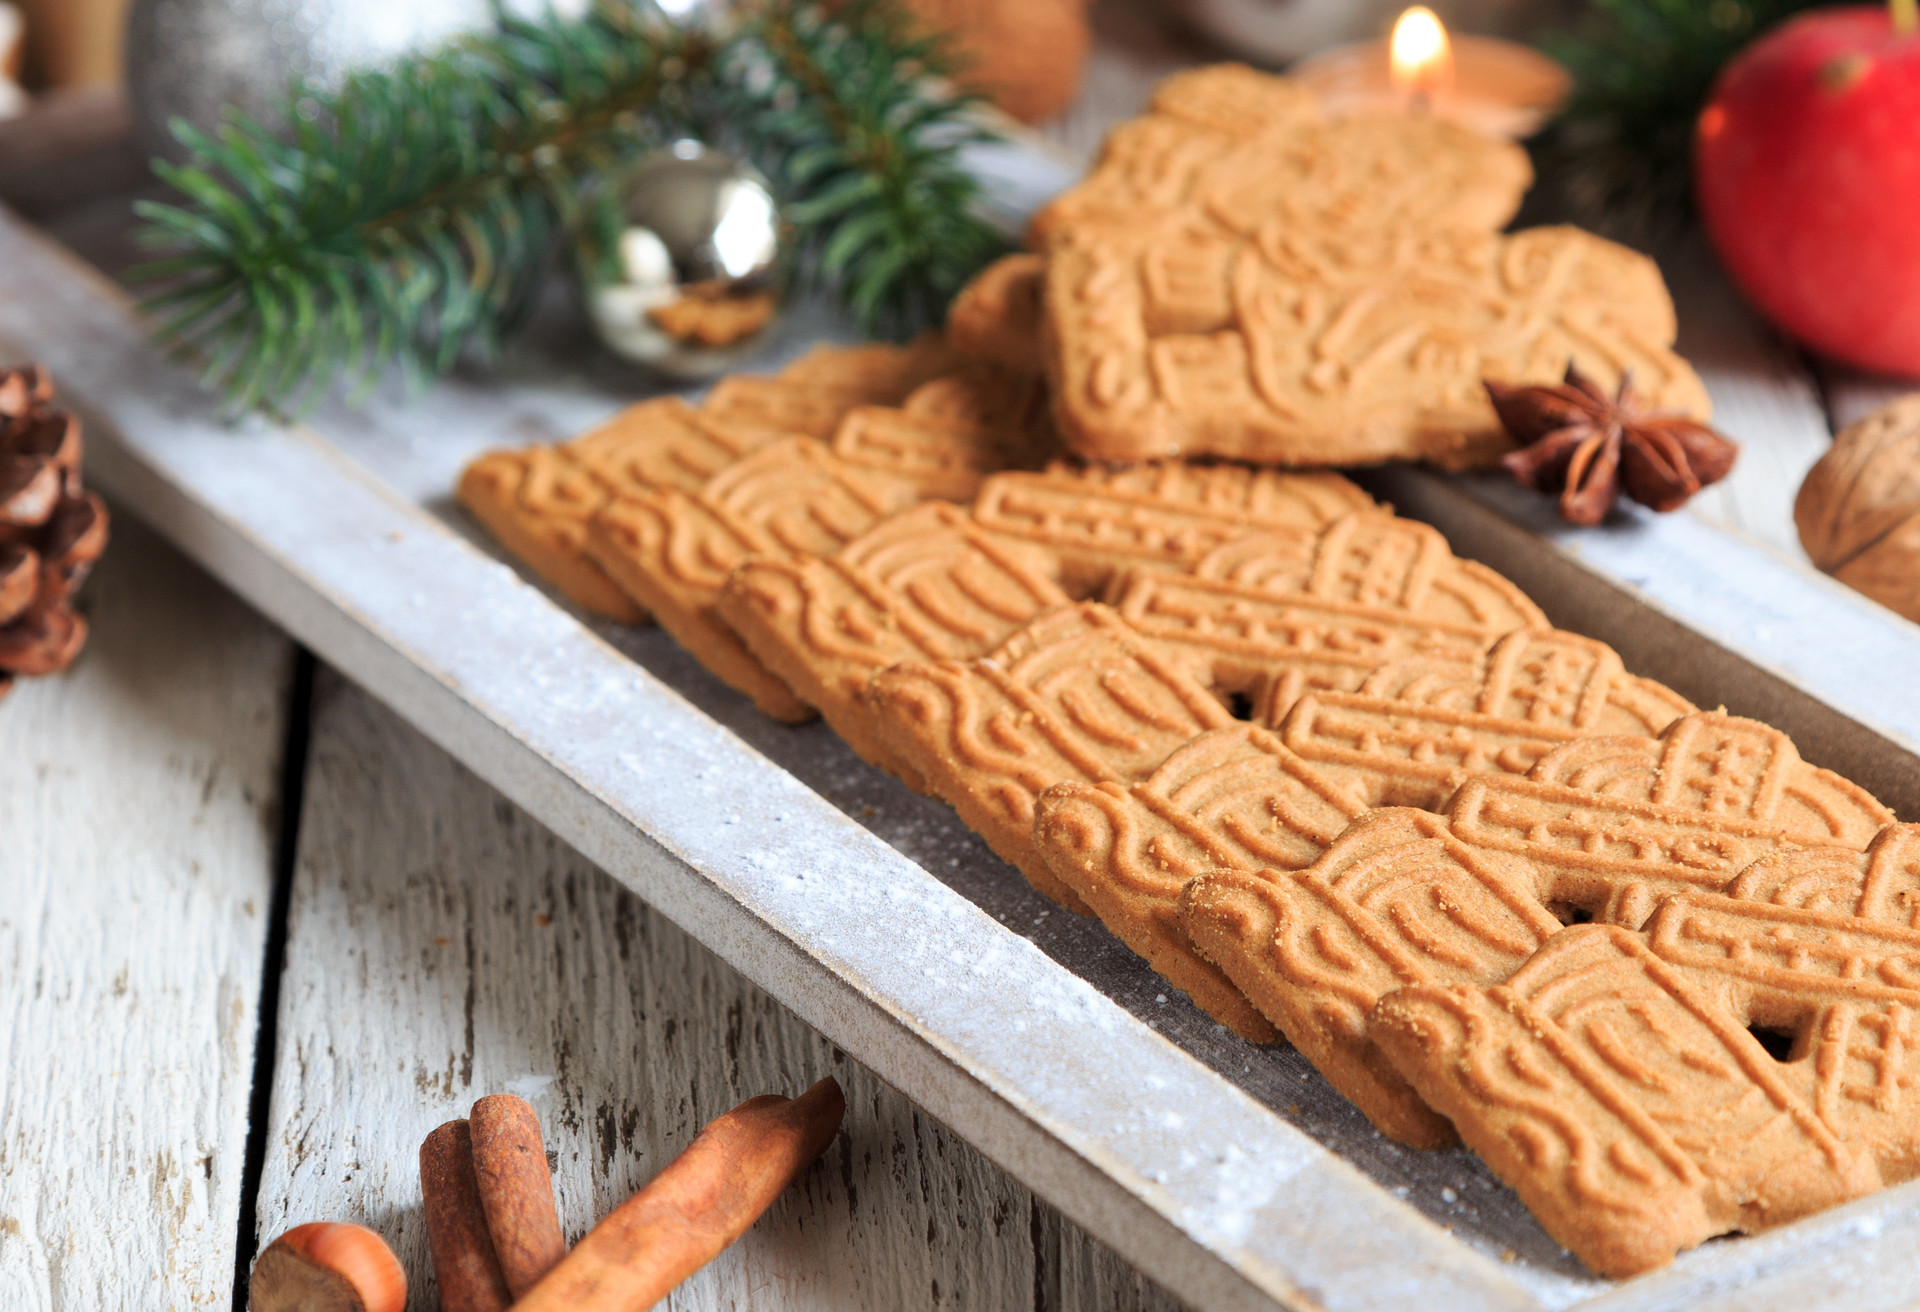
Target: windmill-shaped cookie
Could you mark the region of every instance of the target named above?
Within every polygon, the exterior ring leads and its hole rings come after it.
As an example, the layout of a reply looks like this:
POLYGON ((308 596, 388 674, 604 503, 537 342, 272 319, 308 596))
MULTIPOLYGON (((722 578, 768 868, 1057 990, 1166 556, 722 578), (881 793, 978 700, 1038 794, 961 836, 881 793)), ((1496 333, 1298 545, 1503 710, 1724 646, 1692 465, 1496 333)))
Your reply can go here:
POLYGON ((1761 1231, 1920 1173, 1920 931, 1866 919, 1691 892, 1663 900, 1642 936, 1616 927, 1583 926, 1554 935, 1519 969, 1498 983, 1420 984, 1388 993, 1372 1011, 1367 1032, 1397 1070, 1518 1193, 1545 1229, 1599 1273, 1620 1278, 1668 1264, 1677 1251, 1727 1231, 1761 1231), (1780 1035, 1786 1042, 1769 1049, 1754 1031, 1780 1035))
POLYGON ((1224 535, 1252 532, 1287 544, 1303 559, 1317 529, 1352 506, 1372 504, 1353 485, 1328 474, 1302 476, 1220 467, 1117 475, 1058 467, 1041 472, 995 474, 972 511, 927 505, 883 521, 835 554, 792 553, 749 559, 735 570, 719 602, 720 613, 761 661, 822 714, 861 756, 899 772, 903 764, 886 751, 861 693, 872 675, 902 661, 962 660, 985 655, 1037 615, 1102 590, 1118 562, 1135 567, 1148 560, 1166 571, 1192 567, 1224 535))
POLYGON ((1367 1035, 1367 1016, 1384 992, 1415 984, 1488 986, 1504 979, 1565 923, 1597 918, 1636 926, 1666 891, 1719 889, 1769 850, 1818 845, 1864 849, 1893 817, 1859 787, 1802 761, 1785 736, 1765 725, 1721 714, 1696 713, 1674 721, 1659 739, 1598 739, 1571 744, 1540 760, 1526 779, 1491 775, 1469 781, 1440 814, 1398 807, 1371 812, 1349 828, 1317 862, 1303 870, 1224 871, 1194 879, 1182 897, 1182 922, 1195 948, 1214 964, 1385 1132, 1415 1145, 1445 1144, 1452 1133, 1388 1064, 1367 1035))

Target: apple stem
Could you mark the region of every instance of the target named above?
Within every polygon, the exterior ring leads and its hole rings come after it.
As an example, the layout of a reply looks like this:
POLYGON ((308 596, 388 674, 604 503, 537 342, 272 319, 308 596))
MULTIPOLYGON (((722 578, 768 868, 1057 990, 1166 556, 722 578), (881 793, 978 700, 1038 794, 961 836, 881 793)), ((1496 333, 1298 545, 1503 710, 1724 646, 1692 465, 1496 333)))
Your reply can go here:
POLYGON ((1920 27, 1920 0, 1889 0, 1894 31, 1901 35, 1913 35, 1920 27))

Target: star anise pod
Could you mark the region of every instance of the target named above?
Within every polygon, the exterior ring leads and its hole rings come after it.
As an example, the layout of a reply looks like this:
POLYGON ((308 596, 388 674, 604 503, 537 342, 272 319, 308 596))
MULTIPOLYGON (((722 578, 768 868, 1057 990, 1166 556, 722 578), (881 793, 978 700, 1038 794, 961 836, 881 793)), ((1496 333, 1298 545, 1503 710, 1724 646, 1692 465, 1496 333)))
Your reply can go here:
POLYGON ((1731 470, 1739 446, 1711 428, 1679 413, 1643 410, 1626 374, 1613 397, 1569 363, 1563 385, 1511 386, 1488 380, 1484 384, 1503 427, 1522 447, 1503 458, 1503 464, 1520 482, 1543 492, 1559 493, 1562 518, 1579 525, 1592 526, 1603 521, 1621 492, 1661 513, 1677 509, 1705 486, 1720 480, 1731 470))

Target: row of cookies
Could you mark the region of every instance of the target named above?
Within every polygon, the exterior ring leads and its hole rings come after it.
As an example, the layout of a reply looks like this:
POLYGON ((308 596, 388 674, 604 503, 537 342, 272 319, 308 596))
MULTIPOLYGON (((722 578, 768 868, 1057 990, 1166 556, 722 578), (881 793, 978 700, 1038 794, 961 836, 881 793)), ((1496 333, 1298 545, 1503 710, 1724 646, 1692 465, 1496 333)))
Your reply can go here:
MULTIPOLYGON (((1649 1032, 1630 1037, 1640 1081, 1577 1055, 1600 1041, 1584 1019, 1553 1045, 1537 1016, 1522 1031, 1547 1057, 1506 1044, 1490 1059, 1473 1024, 1443 1030, 1433 1018, 1505 1006, 1515 980, 1553 977, 1575 941, 1623 971, 1650 970, 1683 907, 1707 907, 1729 923, 1888 950, 1914 931, 1915 866, 1891 815, 1860 789, 1803 763, 1777 730, 1693 708, 1671 691, 1628 675, 1604 644, 1549 629, 1536 607, 1504 578, 1454 556, 1432 529, 1390 516, 1341 477, 1173 463, 1102 472, 1063 465, 972 475, 973 501, 901 499, 891 513, 819 500, 820 486, 845 496, 842 421, 804 467, 834 473, 830 484, 799 484, 785 455, 776 478, 742 478, 752 453, 694 486, 608 494, 585 535, 611 578, 689 579, 682 557, 707 571, 698 604, 796 705, 818 707, 860 753, 949 802, 1041 891, 1102 921, 1222 1022, 1256 1041, 1284 1034, 1389 1135, 1428 1147, 1465 1137, 1514 1185, 1550 1229, 1599 1271, 1629 1274, 1725 1228, 1758 1228, 1907 1173, 1912 1075, 1900 1050, 1903 976, 1853 1021, 1821 1079, 1892 1090, 1878 1148, 1837 1150, 1827 1174, 1755 1175, 1757 1157, 1727 1178, 1725 1151, 1810 1133, 1844 1147, 1860 1136, 1817 1128, 1859 1108, 1815 1091, 1765 1137, 1745 1120, 1716 1124, 1711 1094, 1744 1107, 1764 1051, 1743 1027, 1753 1015, 1799 1031, 1832 1014, 1833 978, 1714 990, 1656 970, 1668 1008, 1710 1015, 1729 1055, 1705 1058, 1640 991, 1606 996, 1649 1032), (623 501, 655 504, 659 549, 608 551, 602 522, 623 501), (783 507, 824 506, 828 525, 748 539, 783 507), (1635 1116, 1633 1096, 1698 1086, 1683 1112, 1635 1116), (1514 1061, 1559 1091, 1531 1102, 1501 1085, 1514 1061), (1673 1176, 1664 1192, 1635 1184, 1647 1161, 1673 1176), (1727 909, 1702 897, 1789 905, 1727 909), (1890 1044, 1877 1067, 1862 1034, 1890 1044)), ((654 581, 640 595, 685 629, 689 603, 654 581)), ((1793 1092, 1776 1077, 1762 1089, 1777 1113, 1793 1092)))
POLYGON ((457 498, 502 545, 584 610, 627 624, 656 619, 730 685, 748 694, 763 712, 787 722, 811 718, 813 711, 748 654, 713 608, 731 567, 751 552, 837 549, 882 517, 930 498, 970 498, 986 470, 1043 461, 1054 445, 1040 384, 955 355, 936 334, 907 346, 818 347, 773 377, 739 374, 720 381, 697 407, 671 396, 627 408, 601 427, 566 443, 488 452, 468 466, 458 483, 457 498))
POLYGON ((1038 212, 1028 233, 1033 249, 999 263, 955 306, 955 342, 1013 368, 1043 366, 1052 388, 1056 424, 1068 449, 1093 460, 1211 456, 1293 466, 1355 465, 1391 459, 1425 459, 1452 469, 1492 463, 1507 447, 1482 381, 1557 383, 1570 361, 1610 390, 1627 371, 1650 407, 1706 418, 1710 406, 1700 379, 1672 349, 1678 325, 1660 271, 1648 257, 1570 226, 1504 232, 1532 179, 1522 149, 1425 116, 1329 118, 1308 87, 1233 64, 1179 72, 1160 85, 1145 114, 1111 132, 1089 177, 1038 212))

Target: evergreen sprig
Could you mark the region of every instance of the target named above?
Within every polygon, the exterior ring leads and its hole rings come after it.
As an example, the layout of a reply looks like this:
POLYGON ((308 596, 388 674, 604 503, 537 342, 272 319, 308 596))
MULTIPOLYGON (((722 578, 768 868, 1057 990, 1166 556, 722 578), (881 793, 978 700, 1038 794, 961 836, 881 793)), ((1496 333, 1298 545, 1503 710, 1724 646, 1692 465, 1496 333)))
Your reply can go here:
POLYGON ((1586 221, 1627 229, 1644 238, 1685 222, 1691 214, 1690 165, 1694 126, 1720 70, 1746 42, 1817 0, 1592 0, 1585 20, 1575 32, 1543 43, 1574 74, 1575 90, 1564 113, 1534 147, 1544 178, 1556 185, 1563 199, 1586 221))
POLYGON ((365 384, 394 362, 415 379, 447 370, 466 347, 494 348, 564 237, 583 237, 604 222, 614 177, 635 156, 679 135, 731 135, 769 170, 816 271, 868 321, 901 330, 927 319, 995 248, 993 235, 965 209, 974 194, 954 152, 980 131, 967 125, 965 100, 942 89, 938 54, 884 10, 845 10, 833 21, 806 7, 772 9, 724 37, 666 24, 637 0, 603 0, 583 19, 499 17, 496 28, 430 53, 350 75, 336 91, 290 96, 287 133, 233 114, 212 137, 176 122, 189 162, 154 166, 182 195, 178 203, 142 203, 148 238, 166 254, 138 272, 157 287, 147 301, 162 340, 202 362, 208 382, 237 407, 300 404, 339 378, 365 384))
POLYGON ((936 43, 912 36, 900 12, 866 0, 844 7, 831 19, 818 10, 775 8, 753 20, 738 62, 722 68, 721 85, 743 89, 729 108, 749 149, 788 198, 787 214, 800 233, 816 279, 838 287, 868 330, 901 332, 935 319, 976 270, 1008 247, 974 212, 979 184, 960 164, 965 146, 992 140, 971 112, 979 98, 932 88, 935 75, 949 70, 936 43))

